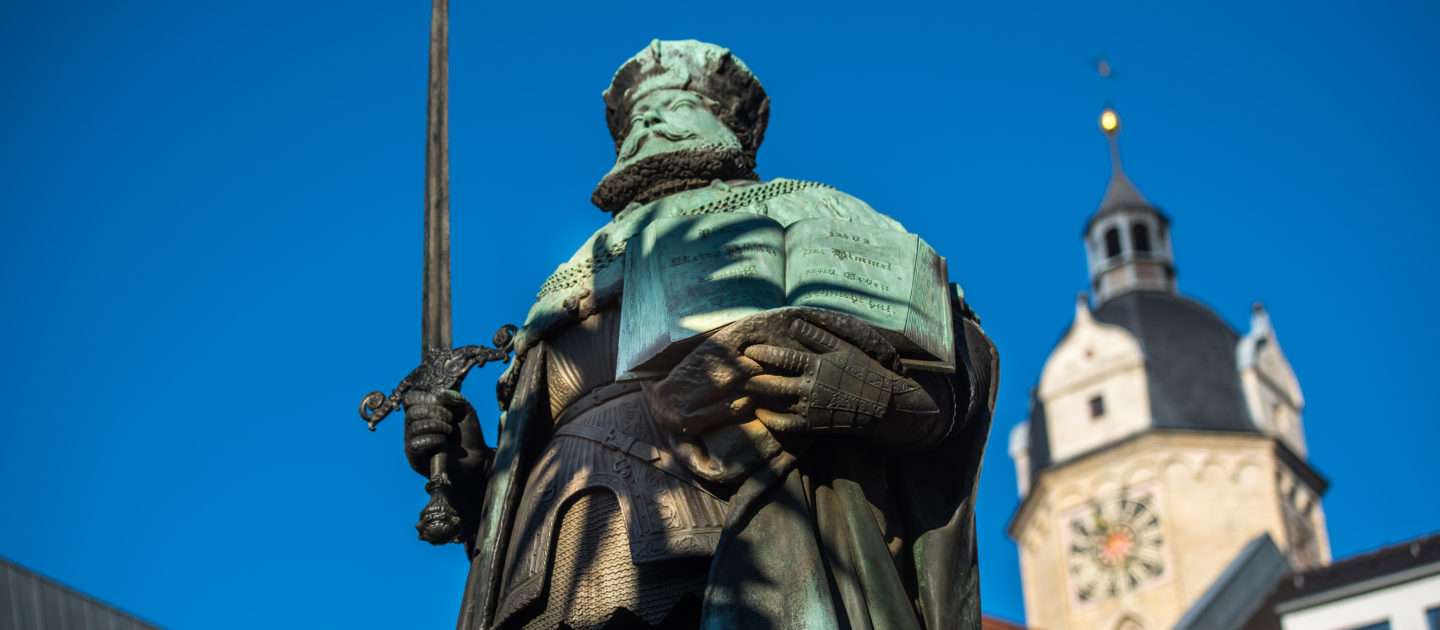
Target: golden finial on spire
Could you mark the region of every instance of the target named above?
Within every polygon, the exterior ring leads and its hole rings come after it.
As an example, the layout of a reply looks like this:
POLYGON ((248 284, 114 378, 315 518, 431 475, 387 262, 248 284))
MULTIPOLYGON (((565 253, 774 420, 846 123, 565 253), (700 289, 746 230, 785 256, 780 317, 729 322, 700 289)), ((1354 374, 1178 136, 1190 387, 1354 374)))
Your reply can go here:
POLYGON ((1120 122, 1119 118, 1115 111, 1111 108, 1107 107, 1102 112, 1099 119, 1099 123, 1102 130, 1107 134, 1113 134, 1118 133, 1120 122))

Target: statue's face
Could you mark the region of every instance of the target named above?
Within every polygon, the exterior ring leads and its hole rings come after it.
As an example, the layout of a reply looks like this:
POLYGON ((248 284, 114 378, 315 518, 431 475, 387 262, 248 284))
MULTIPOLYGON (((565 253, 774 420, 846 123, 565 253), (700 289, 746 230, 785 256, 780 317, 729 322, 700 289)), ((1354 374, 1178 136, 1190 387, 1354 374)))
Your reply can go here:
POLYGON ((673 151, 710 146, 720 148, 741 148, 740 141, 707 107, 699 95, 683 90, 669 89, 655 91, 642 99, 632 108, 630 130, 621 147, 613 172, 619 171, 631 164, 648 157, 673 151))

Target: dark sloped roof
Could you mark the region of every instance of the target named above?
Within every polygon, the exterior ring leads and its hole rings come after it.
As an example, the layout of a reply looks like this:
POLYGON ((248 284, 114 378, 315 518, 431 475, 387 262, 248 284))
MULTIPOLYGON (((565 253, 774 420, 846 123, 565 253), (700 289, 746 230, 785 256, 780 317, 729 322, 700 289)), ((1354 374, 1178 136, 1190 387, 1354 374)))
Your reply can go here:
POLYGON ((1113 173, 1099 208, 1101 211, 1121 206, 1146 207, 1151 207, 1150 203, 1138 190, 1122 169, 1116 168, 1113 173))
POLYGON ((0 557, 0 629, 53 630, 158 630, 157 626, 148 623, 8 561, 0 557))
POLYGON ((1162 291, 1133 291, 1110 299, 1093 312, 1093 317, 1098 321, 1123 327, 1137 337, 1145 357, 1153 428, 1251 432, 1258 431, 1250 419, 1235 364, 1236 332, 1209 308, 1192 299, 1162 291))
POLYGON ((1129 210, 1142 210, 1156 213, 1163 224, 1169 225, 1169 218, 1148 200, 1117 165, 1101 202, 1096 212, 1092 214, 1086 223, 1082 234, 1088 234, 1096 222, 1113 213, 1129 210))
POLYGON ((1327 566, 1300 573, 1293 579, 1280 584, 1276 592, 1281 602, 1320 593, 1399 572, 1411 568, 1440 562, 1440 532, 1423 537, 1347 558, 1327 566))
POLYGON ((1279 581, 1265 602, 1245 626, 1245 630, 1279 630, 1282 626, 1276 608, 1285 608, 1287 603, 1313 598, 1324 599, 1325 593, 1334 591, 1335 600, 1345 596, 1362 594, 1389 585, 1380 578, 1393 577, 1402 578, 1407 573, 1425 566, 1440 563, 1440 532, 1344 559, 1327 566, 1292 574, 1279 581), (1363 588, 1368 581, 1373 588, 1363 588))

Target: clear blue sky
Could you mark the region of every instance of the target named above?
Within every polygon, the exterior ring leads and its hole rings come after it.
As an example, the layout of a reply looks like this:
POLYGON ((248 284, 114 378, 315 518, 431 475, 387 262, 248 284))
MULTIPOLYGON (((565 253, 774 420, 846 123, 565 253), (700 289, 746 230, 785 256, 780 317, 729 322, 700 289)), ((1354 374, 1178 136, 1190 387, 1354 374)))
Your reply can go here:
MULTIPOLYGON (((599 96, 617 65, 654 38, 699 38, 729 46, 757 72, 775 103, 760 174, 828 182, 902 221, 943 253, 1002 352, 1002 387, 979 499, 985 610, 1015 620, 1023 615, 1015 550, 1002 531, 1017 501, 1005 435, 1026 413, 1026 393, 1072 314, 1073 296, 1087 281, 1079 231, 1101 197, 1110 167, 1096 121, 1102 95, 1088 60, 1103 48, 1114 63, 1127 169, 1141 190, 1171 215, 1181 288, 1243 327, 1251 302, 1264 300, 1305 390, 1312 461, 1334 484, 1324 503, 1337 557, 1440 529, 1440 505, 1430 497, 1439 435, 1433 405, 1440 270, 1440 113, 1440 3, 1221 2, 908 3, 456 2, 452 10, 453 223, 456 342, 485 342, 500 324, 521 321, 540 282, 606 219, 587 199, 613 157, 599 96)), ((433 549, 413 538, 424 485, 403 461, 398 418, 368 434, 353 410, 365 391, 391 387, 417 360, 427 1, 90 2, 14 0, 0 4, 0 236, 0 393, 9 415, 0 425, 0 554, 163 625, 181 628, 318 627, 451 627, 466 568, 458 548, 433 549)), ((470 395, 482 411, 492 410, 493 370, 471 376, 470 395)))

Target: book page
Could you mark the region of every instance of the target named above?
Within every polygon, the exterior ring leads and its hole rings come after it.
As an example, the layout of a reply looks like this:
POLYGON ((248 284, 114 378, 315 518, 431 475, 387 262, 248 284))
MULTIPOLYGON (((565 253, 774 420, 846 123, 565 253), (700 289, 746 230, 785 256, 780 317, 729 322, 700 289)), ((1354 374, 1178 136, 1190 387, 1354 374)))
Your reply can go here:
POLYGON ((927 370, 954 371, 954 342, 948 298, 945 262, 917 235, 834 219, 813 219, 796 222, 787 230, 787 253, 786 284, 789 304, 827 309, 849 315, 875 326, 899 352, 905 364, 927 370))
POLYGON ((824 308, 857 318, 889 331, 904 332, 908 314, 918 238, 912 234, 864 226, 847 221, 824 219, 810 219, 791 224, 787 236, 787 291, 790 305, 824 308))
POLYGON ((654 361, 673 346, 709 332, 745 316, 784 305, 784 233, 779 223, 767 217, 742 213, 720 213, 695 217, 656 219, 628 244, 626 254, 626 272, 617 374, 626 375, 640 368, 655 368, 654 361))

